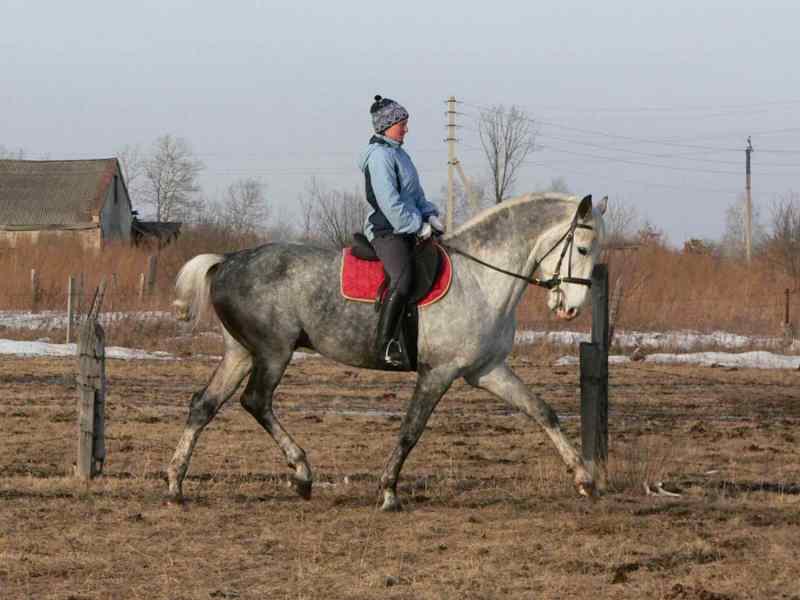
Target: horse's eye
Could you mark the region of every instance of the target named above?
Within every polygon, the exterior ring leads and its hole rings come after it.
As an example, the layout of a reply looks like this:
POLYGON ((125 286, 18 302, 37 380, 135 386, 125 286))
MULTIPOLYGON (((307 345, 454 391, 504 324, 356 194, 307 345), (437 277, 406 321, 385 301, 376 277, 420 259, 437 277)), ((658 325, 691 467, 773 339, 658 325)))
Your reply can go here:
POLYGON ((587 255, 589 251, 588 248, 584 247, 578 247, 577 250, 581 255, 585 256, 587 255))

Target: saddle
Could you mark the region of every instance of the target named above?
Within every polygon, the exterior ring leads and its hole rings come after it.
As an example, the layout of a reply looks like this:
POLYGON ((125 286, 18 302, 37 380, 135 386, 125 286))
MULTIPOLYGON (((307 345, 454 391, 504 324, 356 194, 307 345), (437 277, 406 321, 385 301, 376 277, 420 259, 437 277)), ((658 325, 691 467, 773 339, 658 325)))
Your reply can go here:
MULTIPOLYGON (((452 276, 452 266, 448 255, 440 246, 430 239, 416 245, 414 253, 414 279, 406 308, 401 321, 399 338, 413 370, 417 369, 418 310, 441 299, 449 289, 452 276)), ((368 239, 362 233, 354 233, 352 246, 344 249, 341 278, 341 294, 349 300, 374 303, 376 312, 380 310, 382 301, 388 289, 388 277, 368 239)))
MULTIPOLYGON (((433 289, 441 270, 444 253, 437 244, 430 240, 426 240, 415 247, 414 254, 414 278, 408 302, 415 304, 422 302, 433 289)), ((380 262, 368 239, 362 233, 355 233, 353 237, 352 255, 361 260, 372 262, 380 262)), ((379 307, 389 282, 384 270, 384 278, 378 290, 376 300, 376 307, 379 307)))

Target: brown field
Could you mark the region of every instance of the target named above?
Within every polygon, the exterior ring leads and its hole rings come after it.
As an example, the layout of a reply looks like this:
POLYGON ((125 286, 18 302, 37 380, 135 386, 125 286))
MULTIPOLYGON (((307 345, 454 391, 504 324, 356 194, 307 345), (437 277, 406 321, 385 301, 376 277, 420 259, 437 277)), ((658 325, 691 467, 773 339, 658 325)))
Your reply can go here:
MULTIPOLYGON (((105 475, 87 487, 70 478, 76 448, 74 360, 1 358, 0 379, 0 595, 4 599, 124 599, 401 598, 407 599, 496 598, 800 599, 800 373, 681 367, 611 366, 611 491, 595 502, 577 498, 561 462, 539 428, 486 394, 457 383, 444 399, 405 468, 401 485, 406 511, 387 515, 378 510, 377 479, 397 436, 402 409, 412 390, 413 377, 348 369, 314 357, 290 366, 275 402, 280 417, 307 452, 317 479, 312 500, 303 502, 287 486, 288 470, 273 442, 233 400, 202 435, 184 488, 189 501, 185 510, 164 505, 164 469, 182 427, 190 394, 204 383, 215 363, 193 357, 177 362, 108 362, 107 459, 105 475), (649 497, 641 489, 645 479, 682 492, 681 498, 649 497)), ((576 367, 551 367, 551 356, 516 354, 512 362, 525 381, 553 402, 571 439, 578 440, 576 367)))

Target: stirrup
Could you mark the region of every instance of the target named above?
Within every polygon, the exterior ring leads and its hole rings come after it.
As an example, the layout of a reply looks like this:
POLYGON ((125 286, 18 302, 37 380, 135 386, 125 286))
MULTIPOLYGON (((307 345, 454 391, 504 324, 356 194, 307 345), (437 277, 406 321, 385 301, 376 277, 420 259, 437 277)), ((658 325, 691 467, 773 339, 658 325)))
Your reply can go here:
POLYGON ((386 365, 393 367, 405 367, 406 363, 402 347, 399 340, 393 337, 388 343, 384 352, 383 360, 386 365), (396 350, 393 354, 393 344, 396 348, 396 350))

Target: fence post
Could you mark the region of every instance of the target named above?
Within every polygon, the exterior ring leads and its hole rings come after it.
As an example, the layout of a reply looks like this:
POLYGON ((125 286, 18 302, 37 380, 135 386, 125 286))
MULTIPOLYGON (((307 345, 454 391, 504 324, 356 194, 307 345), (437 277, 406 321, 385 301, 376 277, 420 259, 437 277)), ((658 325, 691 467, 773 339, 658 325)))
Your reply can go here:
POLYGON ((785 288, 785 306, 783 328, 783 332, 784 342, 788 343, 792 340, 794 336, 790 320, 790 298, 791 292, 789 288, 785 288))
POLYGON ((103 328, 97 321, 105 290, 104 280, 96 292, 93 302, 82 327, 78 346, 79 366, 79 375, 77 379, 79 392, 78 413, 78 451, 76 477, 87 481, 101 473, 106 455, 104 433, 105 393, 106 389, 105 372, 105 344, 103 328))
POLYGON ((141 273, 140 275, 139 284, 139 299, 141 304, 144 300, 145 290, 145 281, 146 283, 145 273, 141 273))
POLYGON ((83 311, 84 305, 85 273, 81 272, 78 277, 77 293, 76 312, 75 310, 76 318, 76 324, 79 320, 80 316, 83 311))
POLYGON ((156 286, 157 274, 157 255, 152 255, 148 257, 147 272, 147 291, 148 295, 152 295, 154 291, 156 286))
POLYGON ((67 313, 66 336, 66 343, 69 344, 72 338, 72 331, 74 323, 75 299, 75 293, 76 279, 74 275, 69 275, 68 279, 67 302, 67 313))
POLYGON ((603 491, 607 486, 608 432, 608 356, 609 334, 608 291, 608 273, 606 264, 597 264, 592 271, 592 343, 580 343, 581 432, 582 456, 594 479, 598 490, 603 491))
POLYGON ((609 300, 609 308, 608 343, 609 349, 613 341, 617 322, 619 318, 620 309, 624 292, 622 278, 619 274, 616 279, 613 291, 609 300))
POLYGON ((33 313, 38 313, 39 291, 39 278, 36 269, 31 269, 31 309, 33 313))

